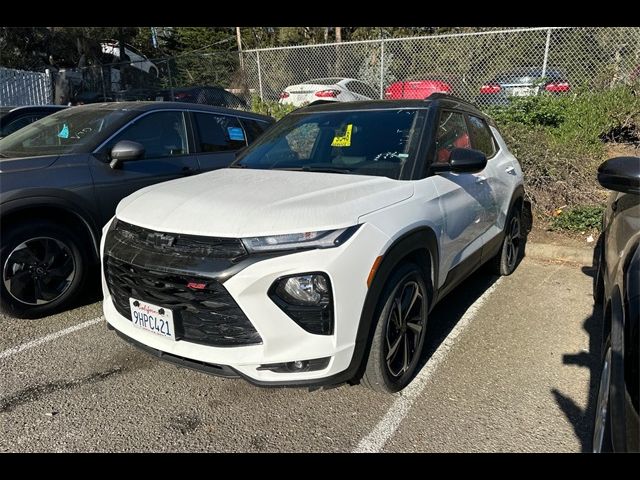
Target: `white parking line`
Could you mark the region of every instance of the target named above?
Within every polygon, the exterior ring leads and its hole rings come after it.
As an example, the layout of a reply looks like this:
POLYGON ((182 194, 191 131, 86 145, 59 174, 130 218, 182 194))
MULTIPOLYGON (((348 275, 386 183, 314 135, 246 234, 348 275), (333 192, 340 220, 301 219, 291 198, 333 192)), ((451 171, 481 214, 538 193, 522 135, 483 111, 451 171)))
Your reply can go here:
POLYGON ((105 318, 101 316, 96 318, 95 318, 59 331, 17 346, 4 351, 0 353, 0 360, 14 355, 26 350, 33 348, 61 337, 75 332, 98 323, 105 318))
POLYGON ((416 398, 421 394, 429 379, 444 359, 460 334, 475 316, 480 308, 495 290, 502 279, 501 277, 492 285, 471 305, 430 358, 427 363, 409 386, 402 391, 384 416, 370 433, 360 441, 354 450, 354 453, 369 452, 373 453, 381 451, 387 442, 394 434, 409 411, 416 398))

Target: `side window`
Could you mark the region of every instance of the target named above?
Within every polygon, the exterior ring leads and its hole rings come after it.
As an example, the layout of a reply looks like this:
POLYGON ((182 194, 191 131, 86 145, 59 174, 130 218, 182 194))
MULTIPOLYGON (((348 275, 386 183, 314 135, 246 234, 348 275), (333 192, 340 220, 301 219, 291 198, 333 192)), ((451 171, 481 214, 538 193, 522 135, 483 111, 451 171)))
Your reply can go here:
POLYGON ((199 146, 198 151, 206 153, 237 150, 246 146, 246 143, 244 131, 237 118, 228 116, 203 113, 195 113, 196 122, 199 141, 199 146))
POLYGON ((260 122, 243 118, 241 121, 244 127, 247 137, 247 143, 250 144, 254 142, 258 136, 259 136, 268 128, 269 124, 264 122, 260 122))
POLYGON ((489 158, 495 155, 497 149, 493 136, 488 126, 485 121, 477 117, 469 115, 468 117, 469 123, 469 128, 471 136, 471 142, 472 148, 482 151, 489 158))
POLYGON ((439 119, 436 136, 436 152, 435 163, 446 163, 449 159, 451 150, 455 148, 471 148, 470 139, 463 114, 458 112, 442 111, 439 119))
POLYGON ((145 158, 158 158, 189 154, 186 128, 183 113, 176 111, 163 111, 152 113, 141 118, 122 132, 109 143, 109 147, 122 140, 129 140, 137 142, 143 145, 145 149, 145 158))

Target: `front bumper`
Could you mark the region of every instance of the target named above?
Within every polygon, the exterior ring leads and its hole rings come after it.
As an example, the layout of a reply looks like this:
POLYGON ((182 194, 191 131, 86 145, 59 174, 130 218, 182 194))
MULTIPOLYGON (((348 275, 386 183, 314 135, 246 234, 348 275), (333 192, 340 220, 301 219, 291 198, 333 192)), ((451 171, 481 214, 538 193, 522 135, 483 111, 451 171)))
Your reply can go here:
MULTIPOLYGON (((388 240, 384 234, 370 224, 364 224, 344 245, 334 248, 312 250, 282 255, 253 263, 221 282, 257 330, 262 340, 262 344, 238 346, 208 346, 181 340, 173 341, 137 327, 127 318, 118 313, 114 305, 103 274, 104 312, 107 322, 122 335, 148 349, 168 354, 167 360, 183 359, 192 363, 186 366, 216 374, 216 367, 222 367, 259 385, 297 385, 330 383, 351 365, 358 327, 367 290, 366 281, 373 263, 388 240), (313 271, 325 272, 330 278, 334 303, 334 333, 330 335, 319 335, 308 333, 290 318, 269 298, 267 293, 274 281, 280 277, 313 271), (261 365, 322 358, 331 357, 327 367, 320 370, 282 373, 258 369, 261 365), (212 372, 206 365, 217 365, 212 372)), ((104 252, 104 235, 100 251, 104 252)))

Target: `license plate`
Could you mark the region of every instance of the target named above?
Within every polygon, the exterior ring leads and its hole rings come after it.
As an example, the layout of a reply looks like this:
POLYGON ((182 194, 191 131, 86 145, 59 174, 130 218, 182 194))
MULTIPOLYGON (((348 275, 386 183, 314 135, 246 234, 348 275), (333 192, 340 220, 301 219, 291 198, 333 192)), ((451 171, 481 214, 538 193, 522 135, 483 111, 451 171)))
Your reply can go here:
POLYGON ((131 319, 134 326, 147 330, 160 336, 175 340, 175 334, 173 318, 173 312, 169 309, 132 298, 130 298, 131 319))
POLYGON ((520 97, 525 96, 531 96, 535 94, 535 89, 531 87, 512 87, 508 89, 507 90, 507 94, 511 96, 516 96, 520 97))

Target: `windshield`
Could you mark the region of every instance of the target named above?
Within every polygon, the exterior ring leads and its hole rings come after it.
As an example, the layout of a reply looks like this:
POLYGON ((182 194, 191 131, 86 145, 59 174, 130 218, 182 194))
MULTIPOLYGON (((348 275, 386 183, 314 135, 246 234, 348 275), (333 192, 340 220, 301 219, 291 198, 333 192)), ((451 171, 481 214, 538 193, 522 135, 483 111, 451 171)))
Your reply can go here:
POLYGON ((386 109, 382 110, 363 110, 334 112, 293 113, 287 116, 270 129, 251 146, 245 152, 232 167, 241 168, 301 170, 379 176, 399 179, 410 174, 419 134, 419 109, 386 109))
POLYGON ((91 108, 79 107, 66 109, 35 122, 0 140, 0 156, 7 158, 52 155, 58 155, 72 153, 90 152, 108 135, 137 113, 128 110, 119 109, 91 108))

